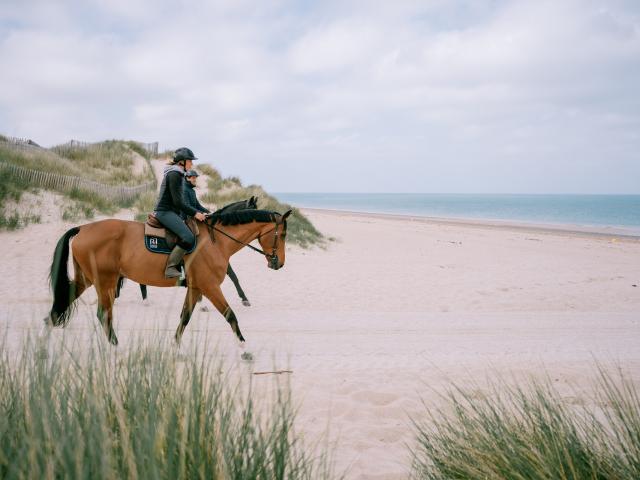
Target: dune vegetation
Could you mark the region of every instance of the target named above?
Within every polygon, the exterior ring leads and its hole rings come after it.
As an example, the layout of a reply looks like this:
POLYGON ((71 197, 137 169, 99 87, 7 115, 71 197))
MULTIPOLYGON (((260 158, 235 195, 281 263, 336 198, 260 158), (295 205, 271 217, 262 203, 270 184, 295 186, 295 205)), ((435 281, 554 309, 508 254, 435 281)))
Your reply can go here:
POLYGON ((238 177, 222 177, 216 169, 205 164, 197 167, 199 171, 208 176, 208 192, 199 199, 204 203, 212 204, 219 208, 227 204, 254 196, 258 197, 258 208, 276 211, 282 213, 288 210, 294 210, 288 220, 287 241, 305 248, 315 245, 322 245, 325 240, 323 236, 303 214, 296 208, 281 202, 275 197, 267 193, 261 186, 255 185, 244 186, 238 177))
POLYGON ((110 140, 82 146, 57 145, 49 149, 35 147, 25 148, 17 148, 8 142, 0 141, 0 161, 12 164, 29 169, 72 176, 78 176, 108 185, 123 185, 128 186, 137 185, 154 179, 151 167, 145 162, 142 173, 134 174, 134 152, 148 159, 148 154, 134 142, 114 140, 110 140))
POLYGON ((46 355, 40 342, 25 340, 19 358, 9 359, 6 348, 0 366, 0 479, 44 478, 239 479, 315 479, 332 478, 326 451, 314 452, 307 449, 295 432, 295 411, 292 405, 288 386, 274 383, 266 392, 257 393, 251 384, 251 372, 238 372, 236 381, 218 355, 205 348, 198 349, 185 360, 161 341, 141 341, 124 353, 94 345, 90 348, 66 345, 50 349, 46 355))
MULTIPOLYGON (((0 166, 7 164, 43 172, 76 177, 97 182, 103 185, 118 187, 133 187, 157 181, 150 163, 151 155, 140 143, 132 141, 111 140, 90 144, 66 143, 47 149, 32 145, 16 145, 7 138, 0 136, 0 166)), ((282 212, 292 209, 293 213, 288 222, 288 241, 306 248, 312 245, 322 245, 326 239, 299 210, 280 202, 258 185, 243 186, 241 180, 236 177, 223 178, 217 170, 205 164, 197 167, 200 172, 208 176, 208 192, 200 198, 201 202, 220 207, 232 202, 255 196, 259 197, 259 208, 282 212)), ((122 208, 133 208, 135 220, 144 221, 148 213, 152 211, 156 203, 157 193, 154 188, 136 194, 135 198, 102 195, 90 189, 75 188, 58 191, 66 197, 61 218, 66 221, 78 221, 92 218, 98 213, 110 215, 122 208)), ((39 220, 36 216, 21 215, 16 212, 5 212, 6 201, 11 200, 18 202, 23 191, 37 192, 38 186, 26 184, 8 170, 4 169, 0 182, 0 229, 14 229, 39 220)), ((163 156, 170 156, 172 152, 164 152, 163 156)))
POLYGON ((413 478, 420 479, 578 479, 640 479, 640 396, 633 382, 620 373, 612 374, 600 368, 592 398, 563 398, 549 379, 542 381, 533 380, 521 386, 512 386, 503 381, 497 382, 486 396, 479 396, 469 390, 453 387, 446 396, 446 408, 434 410, 428 408, 425 417, 415 421, 416 442, 413 448, 413 478))
MULTIPOLYGON (((16 144, 3 136, 0 140, 0 167, 13 165, 17 167, 39 172, 80 178, 96 182, 108 186, 120 187, 135 186, 155 181, 149 161, 150 154, 136 142, 113 140, 91 144, 77 145, 64 144, 47 149, 27 144, 16 144)), ((53 189, 67 198, 61 213, 63 220, 74 221, 93 217, 98 213, 111 214, 121 208, 131 206, 133 200, 116 196, 105 197, 98 192, 83 188, 59 189, 53 189)), ((19 176, 10 168, 3 168, 0 184, 0 228, 9 229, 20 228, 39 219, 33 215, 6 211, 5 206, 7 201, 19 202, 23 192, 37 192, 41 185, 30 184, 19 176)))

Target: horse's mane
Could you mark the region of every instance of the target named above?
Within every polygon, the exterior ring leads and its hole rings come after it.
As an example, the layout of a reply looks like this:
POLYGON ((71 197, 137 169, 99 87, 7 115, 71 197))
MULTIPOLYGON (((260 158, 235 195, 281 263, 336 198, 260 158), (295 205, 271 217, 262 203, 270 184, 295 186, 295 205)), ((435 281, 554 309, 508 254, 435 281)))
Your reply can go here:
POLYGON ((257 205, 258 197, 252 196, 248 199, 238 201, 228 204, 214 212, 214 214, 218 214, 227 213, 234 211, 250 209, 257 209, 257 205))
POLYGON ((246 209, 229 212, 217 212, 209 216, 208 222, 213 225, 219 222, 224 226, 246 224, 254 221, 259 222, 275 222, 277 217, 278 213, 273 211, 252 209, 246 209))

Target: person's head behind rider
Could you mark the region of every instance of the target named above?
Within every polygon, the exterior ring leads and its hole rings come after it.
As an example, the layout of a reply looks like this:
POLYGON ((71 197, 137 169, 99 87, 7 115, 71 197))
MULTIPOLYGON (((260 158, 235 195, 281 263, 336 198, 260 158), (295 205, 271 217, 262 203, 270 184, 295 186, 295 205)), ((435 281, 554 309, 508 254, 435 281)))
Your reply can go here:
POLYGON ((185 177, 190 184, 195 187, 197 178, 199 175, 195 170, 191 169, 190 169, 186 171, 185 177))

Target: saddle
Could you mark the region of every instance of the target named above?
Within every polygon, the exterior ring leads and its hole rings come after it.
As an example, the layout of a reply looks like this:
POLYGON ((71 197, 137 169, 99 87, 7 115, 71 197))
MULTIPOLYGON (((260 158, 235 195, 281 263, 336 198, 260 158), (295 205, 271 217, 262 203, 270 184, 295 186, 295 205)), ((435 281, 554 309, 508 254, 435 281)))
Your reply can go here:
MULTIPOLYGON (((167 229, 161 224, 153 213, 149 213, 147 220, 144 225, 144 239, 145 245, 149 251, 156 253, 170 253, 176 245, 178 238, 173 232, 167 229)), ((197 222, 192 218, 188 218, 185 222, 187 226, 197 239, 199 231, 197 222)), ((193 247, 186 253, 190 253, 195 249, 196 241, 193 247)))

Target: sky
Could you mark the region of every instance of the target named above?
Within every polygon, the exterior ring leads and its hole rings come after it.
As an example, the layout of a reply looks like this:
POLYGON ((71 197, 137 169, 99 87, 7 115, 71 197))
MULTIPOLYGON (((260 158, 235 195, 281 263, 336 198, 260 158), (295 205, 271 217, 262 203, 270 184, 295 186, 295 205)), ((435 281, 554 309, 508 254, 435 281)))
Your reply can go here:
POLYGON ((544 0, 527 1, 487 0, 301 1, 61 0, 1 0, 0 5, 0 134, 30 138, 47 147, 70 140, 95 141, 116 138, 160 143, 160 150, 188 147, 227 176, 239 176, 245 184, 261 184, 270 192, 590 193, 640 193, 640 1, 544 0))

